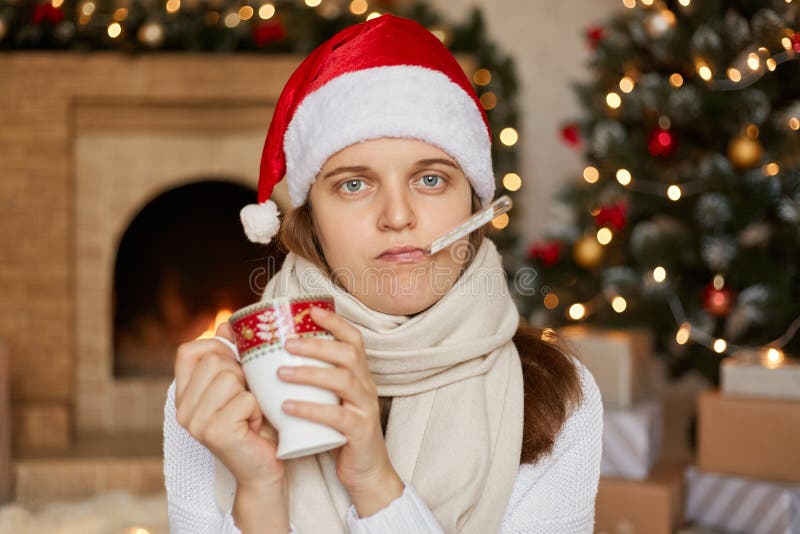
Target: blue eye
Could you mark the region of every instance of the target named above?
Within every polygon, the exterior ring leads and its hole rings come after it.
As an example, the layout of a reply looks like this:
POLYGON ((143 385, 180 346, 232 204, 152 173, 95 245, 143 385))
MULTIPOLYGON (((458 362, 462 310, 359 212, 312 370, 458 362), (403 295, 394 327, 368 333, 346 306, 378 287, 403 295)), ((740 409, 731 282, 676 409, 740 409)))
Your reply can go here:
POLYGON ((436 180, 444 181, 443 177, 436 175, 424 175, 421 180, 423 184, 432 188, 440 184, 436 180), (432 178, 434 180, 428 180, 432 178))
POLYGON ((353 179, 347 181, 342 184, 341 183, 340 189, 342 186, 346 187, 347 192, 353 193, 361 191, 359 190, 361 189, 356 189, 349 187, 352 186, 358 186, 356 185, 360 183, 363 184, 363 180, 357 179, 353 179))

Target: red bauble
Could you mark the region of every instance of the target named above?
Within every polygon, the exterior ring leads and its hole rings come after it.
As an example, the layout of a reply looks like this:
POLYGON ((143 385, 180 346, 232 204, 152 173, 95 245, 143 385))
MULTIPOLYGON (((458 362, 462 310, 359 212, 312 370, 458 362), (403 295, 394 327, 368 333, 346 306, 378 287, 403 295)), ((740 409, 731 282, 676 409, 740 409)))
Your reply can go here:
POLYGON ((800 33, 795 33, 792 37, 791 39, 792 45, 793 50, 797 53, 800 53, 800 33))
POLYGON ((45 20, 54 24, 60 22, 64 19, 64 14, 61 8, 52 6, 51 2, 47 1, 47 2, 36 6, 33 14, 32 21, 35 24, 39 24, 45 20))
POLYGON ((653 130, 649 137, 648 150, 653 157, 667 157, 673 153, 676 148, 677 143, 675 137, 670 130, 664 129, 659 127, 653 130))
POLYGON ((586 38, 589 45, 592 50, 596 49, 599 43, 602 39, 604 35, 604 28, 597 26, 589 26, 586 30, 586 38))
POLYGON ((562 140, 573 148, 579 147, 581 143, 580 133, 577 124, 574 123, 570 123, 563 126, 561 130, 561 134, 562 140))
POLYGON ((612 227, 617 230, 622 230, 626 224, 627 203, 624 201, 618 201, 616 204, 608 206, 601 207, 595 218, 595 223, 598 228, 603 227, 612 227))
POLYGON ((728 314, 734 301, 734 292, 728 288, 716 289, 711 282, 703 291, 703 301, 704 309, 711 314, 720 317, 728 314))
POLYGON ((562 245, 560 241, 556 240, 533 243, 528 251, 528 256, 531 261, 540 261, 545 266, 552 266, 559 262, 562 245))
POLYGON ((258 25, 253 28, 253 39, 256 45, 262 47, 267 45, 272 42, 281 40, 285 38, 286 34, 282 24, 279 21, 270 23, 258 25))

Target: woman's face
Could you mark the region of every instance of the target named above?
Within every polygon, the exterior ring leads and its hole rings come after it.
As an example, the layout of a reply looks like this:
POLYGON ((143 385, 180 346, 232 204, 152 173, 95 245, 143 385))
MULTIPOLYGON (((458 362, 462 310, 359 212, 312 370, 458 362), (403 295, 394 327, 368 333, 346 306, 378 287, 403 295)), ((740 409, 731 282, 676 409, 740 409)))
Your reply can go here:
POLYGON ((430 256, 412 253, 403 255, 381 255, 388 249, 405 246, 423 247, 471 215, 471 190, 469 182, 454 159, 437 147, 419 140, 400 138, 381 138, 354 144, 336 153, 326 161, 309 192, 316 232, 325 257, 334 277, 346 290, 372 309, 393 315, 413 315, 431 306, 447 292, 458 278, 466 259, 465 248, 469 246, 466 238, 430 256))

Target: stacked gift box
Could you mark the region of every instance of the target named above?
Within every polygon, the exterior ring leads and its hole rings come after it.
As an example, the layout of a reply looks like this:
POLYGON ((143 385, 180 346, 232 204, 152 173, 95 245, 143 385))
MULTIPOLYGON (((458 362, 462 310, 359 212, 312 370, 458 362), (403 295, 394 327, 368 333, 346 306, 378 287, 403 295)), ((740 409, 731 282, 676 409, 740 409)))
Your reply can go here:
POLYGON ((770 359, 763 359, 759 353, 741 352, 722 361, 720 389, 703 393, 698 400, 698 447, 696 464, 686 470, 686 519, 696 525, 728 532, 800 534, 800 364, 787 360, 779 351, 772 351, 770 359))
POLYGON ((578 357, 591 372, 599 388, 604 404, 601 471, 601 476, 596 503, 595 527, 598 532, 615 532, 659 534, 673 532, 681 520, 683 473, 687 463, 679 460, 669 460, 662 457, 664 410, 661 400, 656 396, 650 376, 654 359, 651 333, 642 329, 609 330, 583 325, 573 325, 562 328, 558 332, 572 354, 578 357))

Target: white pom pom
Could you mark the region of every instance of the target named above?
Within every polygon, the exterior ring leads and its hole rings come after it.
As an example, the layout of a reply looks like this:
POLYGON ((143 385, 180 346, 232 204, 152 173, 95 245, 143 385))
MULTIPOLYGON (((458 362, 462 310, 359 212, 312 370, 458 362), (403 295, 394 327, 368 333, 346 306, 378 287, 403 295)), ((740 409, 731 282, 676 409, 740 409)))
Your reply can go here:
POLYGON ((258 243, 268 244, 278 232, 280 226, 279 213, 277 206, 273 201, 269 200, 260 204, 251 204, 244 207, 240 212, 240 216, 246 235, 250 241, 258 243))

